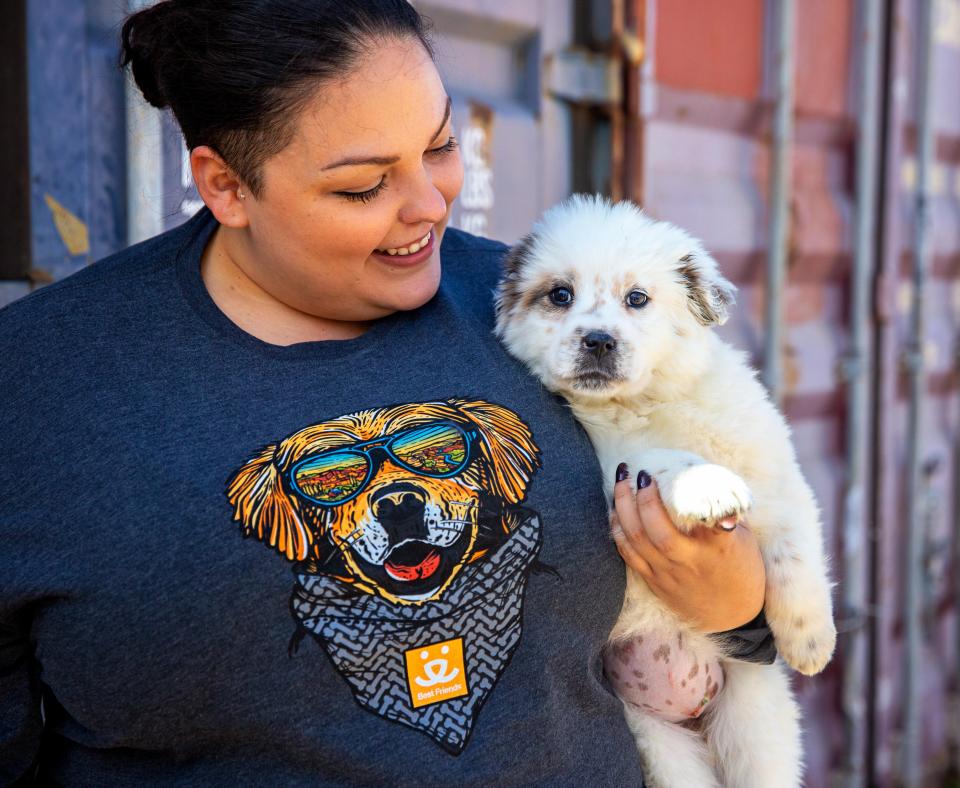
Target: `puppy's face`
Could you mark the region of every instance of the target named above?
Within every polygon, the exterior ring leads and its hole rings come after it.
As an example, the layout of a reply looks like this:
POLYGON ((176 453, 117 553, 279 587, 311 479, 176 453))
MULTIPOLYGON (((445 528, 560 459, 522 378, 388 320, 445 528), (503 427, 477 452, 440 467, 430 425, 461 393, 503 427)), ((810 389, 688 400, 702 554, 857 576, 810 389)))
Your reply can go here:
POLYGON ((512 354, 527 364, 549 388, 580 401, 640 394, 656 375, 676 374, 683 360, 684 346, 696 339, 706 327, 724 322, 735 288, 719 274, 716 264, 697 240, 669 223, 650 220, 630 203, 611 204, 603 199, 576 196, 549 211, 531 233, 510 254, 497 297, 497 331, 512 354))
POLYGON ((381 596, 393 602, 416 603, 438 598, 467 563, 482 558, 487 549, 505 536, 504 523, 482 517, 481 508, 501 512, 500 506, 521 502, 538 456, 528 429, 511 411, 491 403, 456 400, 371 409, 309 426, 248 461, 231 481, 227 492, 246 533, 260 537, 292 560, 314 559, 315 571, 330 571, 331 565, 359 590, 381 596))

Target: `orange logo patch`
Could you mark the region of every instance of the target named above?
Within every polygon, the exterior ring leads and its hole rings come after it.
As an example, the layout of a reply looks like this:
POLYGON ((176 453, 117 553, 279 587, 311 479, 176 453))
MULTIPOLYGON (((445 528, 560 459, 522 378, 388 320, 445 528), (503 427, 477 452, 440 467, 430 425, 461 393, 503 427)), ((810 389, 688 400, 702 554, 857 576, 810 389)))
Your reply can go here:
POLYGON ((404 652, 407 674, 408 689, 414 709, 463 696, 469 693, 463 655, 463 638, 453 639, 411 649, 404 652))

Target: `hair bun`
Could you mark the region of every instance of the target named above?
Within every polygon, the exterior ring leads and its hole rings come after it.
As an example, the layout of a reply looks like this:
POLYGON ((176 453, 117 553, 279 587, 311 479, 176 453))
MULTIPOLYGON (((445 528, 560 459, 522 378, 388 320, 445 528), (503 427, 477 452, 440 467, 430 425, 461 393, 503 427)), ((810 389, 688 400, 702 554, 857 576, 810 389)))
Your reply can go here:
POLYGON ((170 16, 177 10, 175 0, 161 0, 161 1, 132 15, 125 20, 121 32, 120 67, 125 67, 130 63, 135 81, 146 101, 155 107, 162 108, 168 106, 169 102, 161 87, 161 78, 170 30, 170 16))

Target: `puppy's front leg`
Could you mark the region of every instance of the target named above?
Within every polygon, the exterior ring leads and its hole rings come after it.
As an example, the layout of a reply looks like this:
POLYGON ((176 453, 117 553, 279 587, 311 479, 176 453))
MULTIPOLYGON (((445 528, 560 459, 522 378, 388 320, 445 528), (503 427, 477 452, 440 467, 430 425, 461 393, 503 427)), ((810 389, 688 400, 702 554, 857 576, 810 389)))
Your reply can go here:
POLYGON ((657 482, 661 499, 671 518, 680 530, 687 532, 699 526, 713 526, 722 519, 732 517, 740 519, 751 506, 751 493, 745 482, 737 475, 723 466, 710 463, 694 453, 667 449, 647 449, 632 458, 631 468, 646 470, 657 482))

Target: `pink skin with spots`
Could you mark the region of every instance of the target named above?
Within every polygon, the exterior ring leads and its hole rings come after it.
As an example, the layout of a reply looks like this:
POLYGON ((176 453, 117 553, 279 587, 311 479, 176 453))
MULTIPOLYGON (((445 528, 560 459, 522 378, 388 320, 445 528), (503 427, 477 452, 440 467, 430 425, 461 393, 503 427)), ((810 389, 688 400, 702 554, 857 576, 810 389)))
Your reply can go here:
POLYGON ((681 722, 699 717, 724 686, 724 671, 717 660, 701 662, 692 651, 684 647, 682 634, 666 639, 660 636, 636 636, 629 640, 610 644, 604 652, 604 671, 617 696, 623 701, 671 722, 681 722))

